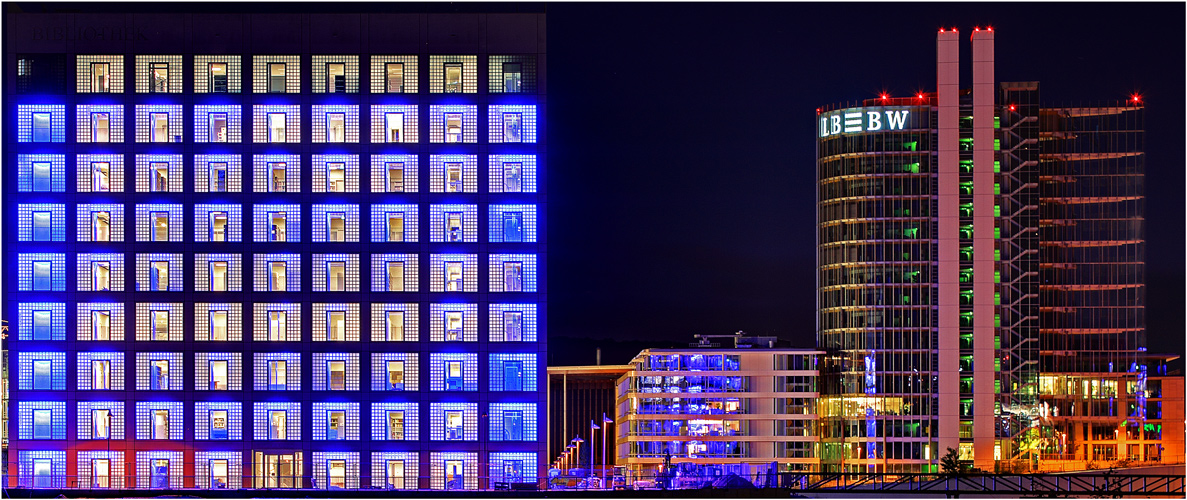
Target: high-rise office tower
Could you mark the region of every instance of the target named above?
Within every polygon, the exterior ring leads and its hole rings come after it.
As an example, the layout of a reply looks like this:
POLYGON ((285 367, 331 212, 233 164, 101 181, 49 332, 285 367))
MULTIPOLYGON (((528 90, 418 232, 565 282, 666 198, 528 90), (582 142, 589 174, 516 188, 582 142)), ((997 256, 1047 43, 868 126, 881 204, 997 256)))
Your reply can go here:
POLYGON ((8 319, 12 417, 9 421, 8 486, 144 488, 307 488, 480 489, 500 483, 534 483, 544 475, 545 376, 545 15, 483 12, 402 13, 403 6, 374 4, 340 15, 325 6, 247 6, 228 14, 216 5, 190 6, 193 12, 113 12, 98 4, 42 13, 42 5, 5 6, 4 222, 4 318, 8 319))
MULTIPOLYGON (((960 33, 954 29, 937 33, 937 90, 906 97, 880 96, 857 105, 819 109, 817 131, 818 233, 818 347, 830 353, 822 370, 821 458, 827 469, 890 471, 932 471, 948 447, 982 470, 1030 468, 1060 461, 1157 460, 1162 453, 1163 424, 1182 430, 1181 418, 1163 421, 1161 395, 1150 377, 1165 375, 1165 361, 1147 357, 1144 346, 1143 108, 1139 98, 1101 104, 1041 108, 1038 82, 996 82, 993 30, 977 28, 971 34, 971 86, 960 82, 960 33)), ((1182 457, 1181 435, 1173 449, 1182 457)))

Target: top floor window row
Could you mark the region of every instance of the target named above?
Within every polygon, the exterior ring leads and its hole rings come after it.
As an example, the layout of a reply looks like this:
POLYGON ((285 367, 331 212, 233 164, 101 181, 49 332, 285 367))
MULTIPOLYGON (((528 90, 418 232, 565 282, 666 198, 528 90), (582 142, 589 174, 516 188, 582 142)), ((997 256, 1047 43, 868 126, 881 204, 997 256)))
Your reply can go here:
MULTIPOLYGON (((124 93, 126 81, 135 93, 239 93, 247 91, 254 93, 360 93, 415 94, 423 91, 423 84, 427 83, 428 93, 437 94, 486 92, 492 94, 539 93, 536 54, 489 55, 484 58, 474 55, 458 54, 430 55, 426 64, 418 55, 330 55, 316 54, 306 58, 299 55, 168 55, 136 54, 131 64, 125 65, 125 56, 116 54, 95 54, 75 56, 76 93, 124 93)), ((46 66, 41 72, 65 80, 65 71, 49 72, 50 59, 18 56, 16 76, 34 73, 37 65, 46 66)), ((20 93, 58 93, 67 86, 63 83, 21 87, 20 93)))

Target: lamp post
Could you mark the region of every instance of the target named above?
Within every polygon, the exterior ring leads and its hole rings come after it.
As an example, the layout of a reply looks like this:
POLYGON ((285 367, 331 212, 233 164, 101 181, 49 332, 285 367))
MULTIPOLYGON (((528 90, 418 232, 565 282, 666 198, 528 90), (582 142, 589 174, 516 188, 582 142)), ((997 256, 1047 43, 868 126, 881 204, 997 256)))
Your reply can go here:
POLYGON ((603 487, 607 488, 606 477, 607 472, 606 470, 608 462, 607 461, 608 457, 607 438, 608 433, 612 420, 608 418, 604 412, 603 417, 603 423, 604 427, 603 432, 603 456, 602 454, 603 464, 602 471, 603 487))
POLYGON ((585 440, 579 436, 575 436, 572 442, 575 443, 575 457, 573 462, 576 468, 580 466, 580 446, 585 440))
POLYGON ((589 461, 590 467, 590 478, 594 477, 593 470, 593 466, 595 461, 596 449, 593 447, 596 442, 596 431, 602 428, 594 422, 591 418, 590 425, 590 431, 591 435, 590 446, 590 450, 591 456, 589 461))

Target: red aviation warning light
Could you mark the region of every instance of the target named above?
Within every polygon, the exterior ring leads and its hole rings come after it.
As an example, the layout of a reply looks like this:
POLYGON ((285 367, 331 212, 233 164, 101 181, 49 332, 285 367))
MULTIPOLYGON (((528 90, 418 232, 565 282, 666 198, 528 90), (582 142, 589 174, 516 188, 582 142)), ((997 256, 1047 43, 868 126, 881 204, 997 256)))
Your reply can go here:
POLYGON ((883 92, 880 96, 880 97, 882 100, 886 100, 889 98, 888 94, 884 93, 883 92))
POLYGON ((1131 102, 1135 103, 1136 104, 1140 104, 1141 102, 1141 98, 1140 94, 1135 93, 1131 95, 1131 102))
POLYGON ((1011 111, 1015 111, 1016 110, 1016 106, 1012 104, 1007 108, 1011 111))

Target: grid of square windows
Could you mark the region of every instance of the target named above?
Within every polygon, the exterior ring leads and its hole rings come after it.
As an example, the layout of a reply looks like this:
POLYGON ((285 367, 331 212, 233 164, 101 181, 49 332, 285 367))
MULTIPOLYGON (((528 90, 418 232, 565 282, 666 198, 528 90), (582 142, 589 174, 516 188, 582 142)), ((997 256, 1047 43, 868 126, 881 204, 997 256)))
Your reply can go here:
POLYGON ((316 54, 311 56, 311 93, 359 93, 359 59, 357 55, 324 55, 316 54))
POLYGON ((301 254, 253 254, 255 282, 254 291, 259 292, 299 292, 301 280, 300 273, 301 254))
POLYGON ((473 452, 431 452, 430 457, 430 487, 435 490, 476 490, 478 486, 478 454, 473 452))
POLYGON ((65 303, 35 302, 23 302, 18 305, 18 340, 66 340, 66 326, 65 303))
POLYGON ((417 292, 419 280, 418 264, 419 254, 413 253, 409 254, 372 254, 371 259, 372 283, 371 292, 417 292))
POLYGON ((371 427, 372 433, 371 440, 376 441, 407 441, 414 442, 419 440, 419 418, 418 403, 408 402, 404 403, 372 403, 371 408, 371 427))
POLYGON ((18 241, 65 241, 65 237, 67 222, 65 218, 65 204, 38 203, 36 204, 18 204, 18 241))
POLYGON ((526 292, 533 293, 537 291, 537 267, 535 254, 490 254, 488 267, 489 273, 489 292, 526 292))
POLYGON ((22 143, 53 142, 65 142, 65 105, 17 105, 18 115, 18 142, 22 143))
POLYGON ((240 254, 194 254, 194 291, 225 292, 237 292, 242 291, 242 258, 240 254))
POLYGON ((455 303, 451 304, 430 304, 430 341, 437 342, 478 342, 478 329, 477 304, 470 304, 455 303))
POLYGON ((507 143, 535 143, 537 139, 536 105, 491 105, 487 107, 488 117, 488 142, 492 144, 507 143))
POLYGON ((538 465, 537 454, 529 452, 491 452, 489 456, 489 481, 494 482, 521 483, 525 482, 534 483, 537 477, 538 465))
POLYGON ((185 390, 184 369, 183 363, 184 355, 180 352, 138 352, 136 356, 136 386, 138 391, 180 391, 185 390))
POLYGON ((418 239, 418 232, 419 206, 415 204, 377 204, 371 206, 371 242, 406 243, 415 243, 418 239))
POLYGON ((301 391, 301 355, 297 353, 254 353, 253 358, 253 374, 254 380, 253 389, 259 391, 301 391))
POLYGON ((371 342, 415 342, 419 340, 419 303, 371 303, 371 342))
POLYGON ((358 143, 360 134, 359 105, 313 105, 311 109, 311 143, 358 143))
POLYGON ((238 451, 231 452, 223 451, 194 451, 195 486, 199 488, 206 489, 239 489, 242 485, 242 470, 243 464, 242 453, 238 451))
MULTIPOLYGON (((430 353, 429 365, 424 370, 430 374, 430 391, 438 392, 443 391, 451 392, 456 391, 467 392, 478 391, 478 355, 474 353, 430 353)), ((434 433, 438 430, 434 425, 434 433)))
POLYGON ((358 292, 360 287, 359 254, 312 254, 312 291, 317 292, 358 292))
POLYGON ((136 93, 183 93, 183 73, 182 56, 178 54, 172 55, 149 55, 137 54, 135 58, 135 74, 134 78, 136 93))
POLYGON ((94 489, 120 489, 124 488, 126 478, 125 473, 124 451, 78 451, 77 456, 77 476, 72 482, 72 486, 87 487, 94 489))
MULTIPOLYGON (((65 192, 65 155, 55 154, 18 154, 17 158, 18 170, 18 192, 65 192)), ((82 157, 89 155, 79 155, 80 161, 82 157)))
POLYGON ((253 55, 253 93, 301 93, 300 62, 300 55, 253 55))
POLYGON ((243 340, 243 323, 242 304, 236 303, 194 303, 194 341, 230 341, 235 342, 243 340))
POLYGON ((194 65, 194 82, 193 93, 242 93, 242 57, 238 55, 193 55, 194 65))
POLYGON ((77 277, 76 282, 78 291, 125 291, 125 274, 124 255, 120 253, 77 253, 76 273, 77 277))
POLYGON ((242 364, 242 354, 238 352, 199 352, 195 354, 194 381, 194 391, 237 391, 242 390, 243 369, 242 364))
POLYGON ((19 475, 18 486, 25 488, 64 488, 67 482, 66 467, 66 451, 20 450, 18 454, 18 471, 19 475))
POLYGON ((312 353, 313 361, 313 391, 360 391, 360 369, 358 353, 329 353, 316 352, 312 353))
POLYGON ((98 302, 94 303, 77 303, 76 332, 76 340, 83 341, 124 341, 125 330, 124 325, 124 304, 120 302, 98 302))
POLYGON ((242 426, 243 418, 241 402, 200 402, 194 402, 194 440, 242 440, 242 426))
POLYGON ((235 154, 198 154, 193 156, 194 174, 194 192, 242 192, 242 166, 241 155, 235 154))
POLYGON ((259 193, 264 192, 297 193, 301 192, 300 181, 301 166, 300 155, 284 154, 252 155, 253 171, 253 191, 259 193))
POLYGON ((477 143, 478 109, 476 105, 429 105, 430 143, 438 144, 443 143, 463 143, 472 144, 477 143))
POLYGON ((381 105, 377 104, 370 106, 371 144, 417 143, 419 138, 418 127, 418 105, 381 105))
POLYGON ((161 291, 180 292, 184 291, 183 260, 183 254, 178 253, 172 254, 157 253, 153 254, 145 254, 137 253, 136 258, 136 291, 161 291))
POLYGON ((135 158, 136 174, 136 192, 165 192, 180 193, 184 191, 183 176, 184 165, 183 160, 183 155, 177 154, 137 154, 135 158))
POLYGON ((489 358, 489 391, 516 391, 535 392, 537 387, 537 362, 535 353, 490 353, 489 358))
POLYGON ((125 403, 121 401, 78 401, 77 405, 76 424, 78 440, 125 440, 125 403))
POLYGON ((76 192, 124 192, 124 156, 120 154, 81 154, 76 156, 76 192))
POLYGON ((461 93, 470 94, 477 93, 478 84, 477 55, 429 55, 429 90, 431 94, 450 93, 461 93))
POLYGON ((194 204, 193 208, 194 218, 194 242, 237 242, 242 241, 242 212, 240 204, 194 204))
POLYGON ((535 193, 537 189, 536 155, 488 155, 488 188, 490 193, 535 193))
POLYGON ((324 155, 316 154, 311 156, 311 191, 317 193, 332 192, 330 193, 359 192, 359 162, 358 155, 324 155))
POLYGON ((124 242, 124 204, 78 204, 76 208, 76 215, 75 224, 77 228, 77 233, 76 237, 79 242, 124 242))
POLYGON ((124 93, 124 55, 76 55, 76 93, 124 93))
POLYGON ((488 408, 489 420, 489 441, 537 441, 537 407, 535 403, 491 403, 488 408))
POLYGON ((65 291, 66 284, 65 253, 45 253, 27 254, 18 254, 18 291, 65 291))
POLYGON ((296 243, 300 242, 301 231, 300 227, 301 213, 301 205, 293 204, 258 204, 253 206, 253 242, 291 242, 296 243))
POLYGON ((184 470, 183 452, 177 451, 135 451, 136 477, 136 488, 183 488, 184 470))
POLYGON ((371 71, 371 84, 370 89, 371 93, 410 94, 418 93, 418 57, 414 55, 370 55, 371 71))
POLYGON ((193 105, 193 130, 195 143, 242 143, 242 106, 236 105, 193 105))
MULTIPOLYGON (((259 342, 287 342, 301 342, 301 303, 253 303, 253 340, 259 342)), ((259 380, 259 367, 257 363, 257 380, 259 380)))
POLYGON ((185 425, 184 402, 154 401, 150 402, 136 402, 135 407, 135 416, 137 433, 136 440, 184 440, 185 425))
POLYGON ((358 303, 312 303, 313 314, 312 337, 313 342, 338 341, 356 342, 360 340, 360 307, 358 303))
POLYGON ((124 352, 78 352, 76 368, 77 376, 77 390, 105 390, 120 391, 124 390, 124 377, 125 369, 124 352))
POLYGON ((339 440, 356 441, 360 439, 360 416, 359 403, 355 402, 312 402, 313 440, 320 441, 328 440, 332 441, 339 440))
POLYGON ((137 143, 182 143, 183 135, 184 117, 182 105, 135 105, 135 127, 137 143))
POLYGON ((358 452, 312 452, 313 481, 316 488, 321 489, 358 489, 360 485, 360 471, 361 467, 358 452))
POLYGON ((19 439, 40 440, 59 440, 66 439, 66 423, 67 419, 66 402, 62 401, 18 401, 18 433, 19 439))
POLYGON ((66 390, 66 354, 62 352, 19 352, 18 357, 18 390, 66 390))
POLYGON ((183 204, 135 204, 137 238, 137 242, 182 242, 184 237, 183 204))
POLYGON ((417 155, 407 154, 372 154, 371 159, 371 193, 413 193, 418 192, 418 171, 419 161, 417 155))
POLYGON ((372 375, 371 380, 371 391, 419 391, 418 363, 419 353, 372 353, 371 358, 372 375))
POLYGON ((373 488, 391 489, 398 490, 418 488, 419 452, 371 452, 372 472, 371 476, 373 488))
POLYGON ((477 205, 469 204, 434 204, 429 206, 430 242, 449 242, 472 243, 478 242, 478 212, 477 205))
POLYGON ((430 277, 430 292, 478 292, 478 254, 431 254, 429 271, 430 277))
POLYGON ((124 114, 122 105, 94 105, 78 104, 76 108, 76 143, 124 143, 124 114))
POLYGON ((450 402, 435 402, 429 404, 429 417, 430 441, 478 441, 478 403, 450 402))
POLYGON ((333 205, 315 204, 311 206, 312 228, 312 242, 359 242, 359 204, 337 204, 333 205))
POLYGON ((301 441, 301 402, 253 402, 253 427, 255 440, 284 440, 301 441))
POLYGON ((489 230, 488 241, 492 243, 535 243, 537 239, 537 218, 536 205, 502 205, 490 204, 488 208, 488 226, 489 230))
POLYGON ((253 143, 301 143, 300 119, 301 105, 260 105, 253 105, 252 113, 253 133, 253 143))
POLYGON ((537 313, 536 304, 489 304, 489 312, 488 327, 489 335, 488 342, 537 342, 537 313))
POLYGON ((513 94, 517 93, 532 94, 537 92, 536 76, 537 72, 536 56, 532 54, 520 54, 516 55, 488 55, 488 92, 494 94, 513 94))

